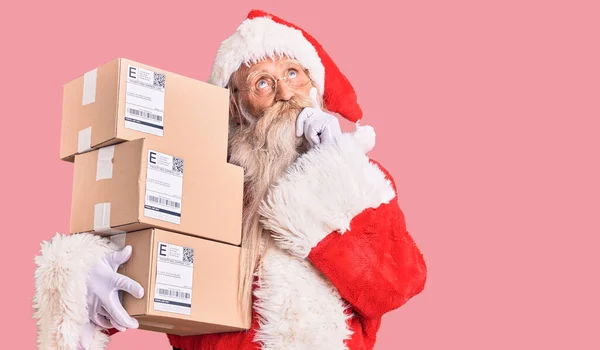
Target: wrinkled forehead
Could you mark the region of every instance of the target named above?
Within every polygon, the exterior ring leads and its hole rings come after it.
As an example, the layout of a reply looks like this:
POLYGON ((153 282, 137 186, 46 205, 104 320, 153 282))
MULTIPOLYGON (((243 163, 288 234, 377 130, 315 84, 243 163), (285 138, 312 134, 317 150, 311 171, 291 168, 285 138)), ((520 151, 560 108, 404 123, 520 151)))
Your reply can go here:
POLYGON ((277 57, 271 58, 267 58, 259 61, 255 63, 246 64, 242 64, 240 68, 236 72, 237 79, 244 79, 251 74, 255 74, 258 72, 266 72, 270 74, 275 75, 291 67, 301 69, 305 69, 298 60, 291 58, 286 57, 288 56, 282 56, 281 58, 277 57))

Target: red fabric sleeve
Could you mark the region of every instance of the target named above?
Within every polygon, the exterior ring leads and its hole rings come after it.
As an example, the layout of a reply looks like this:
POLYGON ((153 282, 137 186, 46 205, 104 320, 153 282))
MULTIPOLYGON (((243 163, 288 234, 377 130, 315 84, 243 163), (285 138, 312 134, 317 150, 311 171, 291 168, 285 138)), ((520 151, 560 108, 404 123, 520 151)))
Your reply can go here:
POLYGON ((110 336, 112 336, 114 334, 119 333, 119 331, 117 329, 113 328, 109 329, 107 329, 103 332, 110 336))
MULTIPOLYGON (((401 306, 424 289, 427 271, 423 256, 406 228, 404 215, 399 206, 397 195, 387 204, 383 204, 376 208, 368 208, 353 218, 350 230, 342 234, 333 231, 317 244, 310 252, 308 258, 337 288, 341 296, 352 305, 353 309, 363 316, 370 318, 378 317, 401 306)), ((388 172, 380 166, 392 184, 395 191, 396 187, 388 172)))

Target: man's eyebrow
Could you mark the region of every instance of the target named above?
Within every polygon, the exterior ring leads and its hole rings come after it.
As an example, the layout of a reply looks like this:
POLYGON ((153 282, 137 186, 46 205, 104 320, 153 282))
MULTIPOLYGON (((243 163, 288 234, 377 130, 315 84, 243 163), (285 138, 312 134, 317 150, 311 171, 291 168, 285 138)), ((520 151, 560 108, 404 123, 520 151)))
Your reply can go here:
POLYGON ((257 72, 267 72, 267 70, 263 68, 256 68, 254 67, 248 70, 248 74, 251 74, 257 72))
POLYGON ((247 75, 250 75, 254 73, 260 72, 264 72, 268 73, 268 71, 266 69, 262 68, 256 68, 256 66, 251 66, 247 71, 247 75))
POLYGON ((300 62, 298 60, 294 59, 290 59, 288 60, 283 64, 286 66, 293 65, 297 65, 301 66, 300 62))
MULTIPOLYGON (((251 75, 255 75, 259 73, 266 73, 270 74, 269 71, 263 68, 250 67, 247 71, 247 77, 250 77, 251 75)), ((302 66, 298 60, 294 59, 287 59, 285 63, 283 63, 283 66, 287 68, 288 67, 292 65, 296 65, 302 67, 302 66)))
POLYGON ((246 79, 250 79, 259 74, 264 73, 270 74, 267 70, 263 69, 251 69, 247 72, 246 77, 246 79))

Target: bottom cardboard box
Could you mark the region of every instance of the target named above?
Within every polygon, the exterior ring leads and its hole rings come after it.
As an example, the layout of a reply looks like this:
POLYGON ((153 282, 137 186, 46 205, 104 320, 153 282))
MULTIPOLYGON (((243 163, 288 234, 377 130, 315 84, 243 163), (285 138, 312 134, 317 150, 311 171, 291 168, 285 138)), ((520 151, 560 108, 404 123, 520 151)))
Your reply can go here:
POLYGON ((119 268, 118 272, 131 278, 141 284, 145 292, 143 298, 137 299, 124 291, 122 302, 125 310, 139 321, 140 329, 178 335, 190 335, 242 331, 250 328, 251 314, 242 314, 237 297, 241 248, 239 247, 173 232, 153 228, 145 230, 119 234, 111 237, 112 241, 122 246, 131 245, 133 249, 130 259, 119 268))

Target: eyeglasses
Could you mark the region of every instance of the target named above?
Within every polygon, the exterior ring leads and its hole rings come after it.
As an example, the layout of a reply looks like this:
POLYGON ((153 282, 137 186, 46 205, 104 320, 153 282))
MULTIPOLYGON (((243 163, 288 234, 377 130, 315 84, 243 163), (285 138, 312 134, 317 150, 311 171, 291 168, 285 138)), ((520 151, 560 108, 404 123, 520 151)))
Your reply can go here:
POLYGON ((302 69, 293 67, 287 69, 284 76, 277 79, 268 73, 259 71, 260 72, 251 73, 246 80, 246 89, 237 89, 240 91, 251 91, 256 98, 265 99, 272 97, 277 90, 277 85, 280 80, 283 80, 289 87, 296 89, 305 86, 310 82, 310 78, 306 72, 302 69))

